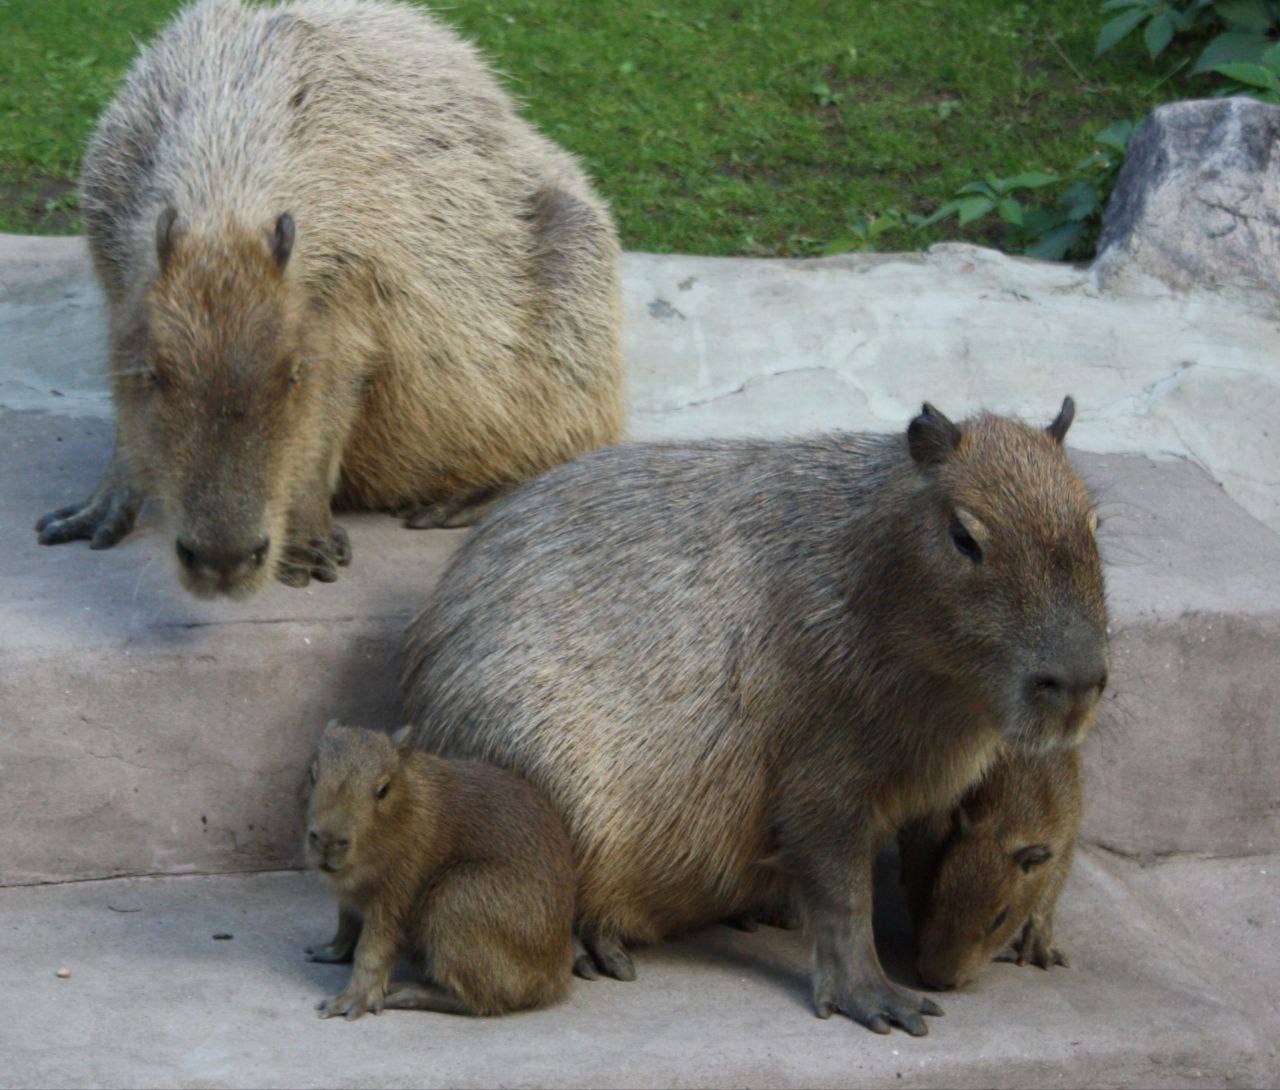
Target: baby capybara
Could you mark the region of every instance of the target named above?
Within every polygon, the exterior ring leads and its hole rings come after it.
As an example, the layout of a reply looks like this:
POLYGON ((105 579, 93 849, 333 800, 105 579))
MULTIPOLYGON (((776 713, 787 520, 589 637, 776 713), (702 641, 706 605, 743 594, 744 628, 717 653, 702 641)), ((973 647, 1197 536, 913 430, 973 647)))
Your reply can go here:
POLYGON ((351 979, 343 992, 319 1004, 322 1015, 354 1018, 386 1008, 421 1009, 473 1015, 492 1014, 550 1003, 565 993, 571 978, 575 876, 569 843, 559 819, 547 800, 519 777, 490 765, 438 758, 393 742, 386 734, 331 722, 325 727, 311 766, 305 847, 307 861, 323 873, 340 902, 338 931, 330 944, 307 951, 313 961, 354 961, 351 979), (422 980, 390 983, 391 972, 402 953, 413 958, 422 980))

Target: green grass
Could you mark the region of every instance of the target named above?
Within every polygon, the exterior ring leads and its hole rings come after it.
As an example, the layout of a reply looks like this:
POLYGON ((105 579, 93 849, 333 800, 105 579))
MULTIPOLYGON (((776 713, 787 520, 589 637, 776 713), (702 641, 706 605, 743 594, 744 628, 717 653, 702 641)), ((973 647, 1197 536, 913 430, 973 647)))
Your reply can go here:
MULTIPOLYGON (((1134 41, 1095 61, 1092 48, 1102 20, 1096 0, 1015 4, 1004 0, 652 0, 456 0, 435 8, 484 46, 537 125, 581 156, 613 204, 628 249, 726 254, 809 254, 851 235, 857 223, 886 212, 927 213, 948 199, 957 187, 985 172, 1005 176, 1028 168, 1067 169, 1089 152, 1091 134, 1114 119, 1140 116, 1157 103, 1189 92, 1161 79, 1171 62, 1149 63, 1134 41)), ((73 185, 81 148, 136 48, 179 6, 174 0, 0 0, 0 230, 58 233, 77 229, 73 185)), ((915 248, 949 236, 998 243, 1000 225, 984 222, 961 229, 952 220, 925 230, 898 226, 874 239, 876 249, 915 248)))

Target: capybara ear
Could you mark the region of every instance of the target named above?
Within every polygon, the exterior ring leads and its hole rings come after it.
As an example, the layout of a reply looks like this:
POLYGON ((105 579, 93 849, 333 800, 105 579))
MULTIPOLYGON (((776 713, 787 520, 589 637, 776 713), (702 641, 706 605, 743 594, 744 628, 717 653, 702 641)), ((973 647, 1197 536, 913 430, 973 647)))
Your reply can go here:
POLYGON ((925 401, 920 414, 912 420, 907 431, 908 446, 913 460, 922 467, 936 466, 946 460, 961 438, 960 429, 935 407, 925 401))
POLYGON ((286 211, 280 214, 276 222, 274 231, 270 245, 272 255, 279 269, 283 270, 288 263, 293 247, 296 231, 294 221, 290 213, 286 211))
POLYGON ((171 257, 176 244, 182 233, 182 228, 177 224, 178 212, 175 206, 169 205, 161 212, 156 222, 156 247, 159 266, 162 271, 166 268, 171 257))
POLYGON ((1020 867, 1023 873, 1028 873, 1035 867, 1047 862, 1052 856, 1052 849, 1045 843, 1026 846, 1017 850, 1013 854, 1013 859, 1020 867))
POLYGON ((410 748, 409 738, 412 731, 412 724, 406 724, 393 732, 390 737, 393 744, 399 749, 405 749, 410 748))
POLYGON ((1065 397, 1058 415, 1046 428, 1046 432, 1058 443, 1062 443, 1073 421, 1075 413, 1075 404, 1072 396, 1065 397))

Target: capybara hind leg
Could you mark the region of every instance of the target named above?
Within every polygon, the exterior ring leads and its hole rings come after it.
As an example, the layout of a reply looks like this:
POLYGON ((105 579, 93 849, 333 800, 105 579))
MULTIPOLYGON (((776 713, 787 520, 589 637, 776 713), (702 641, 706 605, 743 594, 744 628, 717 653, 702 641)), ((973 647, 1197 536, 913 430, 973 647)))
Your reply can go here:
MULTIPOLYGON (((620 939, 610 936, 606 936, 593 929, 583 929, 578 937, 591 963, 600 973, 621 981, 633 981, 636 977, 636 971, 633 962, 620 939)), ((578 963, 581 957, 575 961, 574 972, 585 979, 595 979, 581 970, 578 963)))
POLYGON ((41 517, 34 525, 41 545, 59 544, 79 539, 88 539, 92 549, 110 548, 130 532, 143 499, 117 449, 108 468, 93 495, 82 503, 61 507, 41 517))
POLYGON ((475 1013, 450 992, 443 988, 433 984, 411 983, 397 983, 389 986, 384 999, 383 1009, 423 1010, 462 1015, 470 1015, 475 1013))
POLYGON ((397 511, 397 516, 403 519, 405 527, 415 529, 464 528, 474 524, 506 490, 495 486, 469 489, 436 503, 420 505, 409 505, 397 511))

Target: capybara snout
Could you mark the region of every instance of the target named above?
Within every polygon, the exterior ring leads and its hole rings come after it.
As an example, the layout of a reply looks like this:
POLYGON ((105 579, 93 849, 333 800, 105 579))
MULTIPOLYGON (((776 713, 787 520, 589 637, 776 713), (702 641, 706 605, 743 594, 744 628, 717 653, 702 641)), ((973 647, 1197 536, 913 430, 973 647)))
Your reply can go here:
POLYGON ((116 376, 115 393, 126 457, 133 466, 145 467, 173 528, 178 575, 186 589, 200 596, 250 594, 274 578, 289 531, 288 514, 299 486, 299 466, 315 459, 323 393, 315 388, 300 361, 304 337, 287 282, 296 227, 287 213, 255 233, 231 224, 190 224, 169 209, 161 213, 156 228, 157 277, 136 312, 129 367, 116 376))

